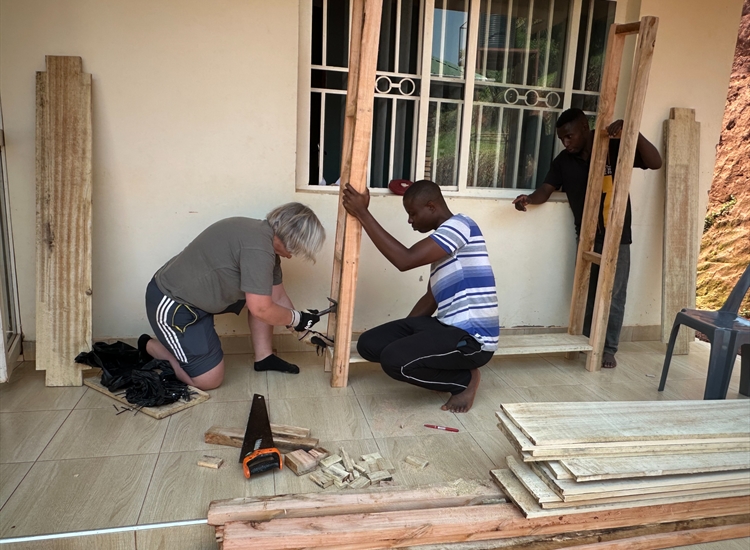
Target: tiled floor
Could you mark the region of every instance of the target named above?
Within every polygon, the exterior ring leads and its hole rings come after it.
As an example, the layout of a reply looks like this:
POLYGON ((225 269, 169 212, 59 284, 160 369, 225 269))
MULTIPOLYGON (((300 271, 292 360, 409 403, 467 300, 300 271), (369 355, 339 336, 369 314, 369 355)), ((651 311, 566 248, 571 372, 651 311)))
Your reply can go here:
MULTIPOLYGON (((204 444, 203 433, 212 425, 245 427, 252 393, 265 394, 272 422, 308 427, 328 450, 343 447, 353 455, 378 451, 397 465, 396 483, 407 486, 459 479, 488 479, 488 470, 505 465, 504 457, 514 452, 497 427, 494 412, 502 403, 526 401, 570 401, 702 399, 709 346, 696 341, 689 356, 674 357, 665 392, 656 392, 663 356, 663 345, 655 342, 623 343, 615 370, 590 373, 584 370, 584 357, 569 361, 560 356, 497 357, 482 370, 482 383, 472 411, 458 415, 439 410, 447 396, 398 383, 385 376, 377 365, 353 364, 348 388, 333 389, 315 353, 288 353, 283 356, 301 366, 300 375, 254 372, 251 355, 227 355, 227 376, 223 386, 210 392, 211 400, 159 421, 141 414, 115 414, 111 399, 88 388, 45 388, 43 373, 27 362, 16 370, 11 383, 0 385, 0 549, 215 549, 212 529, 198 525, 3 545, 2 538, 149 524, 205 518, 210 500, 248 496, 321 491, 312 482, 285 469, 245 481, 237 462, 238 450, 204 444), (226 460, 218 471, 198 467, 195 462, 207 451, 226 460), (402 464, 407 453, 427 457, 431 467, 421 472, 402 464), (447 433, 424 428, 425 422, 458 427, 460 433, 447 433)), ((694 550, 738 550, 750 547, 749 540, 697 545, 694 550)), ((739 362, 727 398, 738 399, 739 362)))

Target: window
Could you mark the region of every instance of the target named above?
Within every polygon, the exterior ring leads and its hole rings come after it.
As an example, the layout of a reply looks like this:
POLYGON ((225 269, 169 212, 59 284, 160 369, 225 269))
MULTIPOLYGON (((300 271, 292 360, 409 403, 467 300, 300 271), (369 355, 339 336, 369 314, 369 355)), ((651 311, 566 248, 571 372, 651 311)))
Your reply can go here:
MULTIPOLYGON (((560 112, 571 106, 579 107, 592 116, 596 113, 607 31, 614 19, 615 3, 607 0, 384 0, 375 88, 371 153, 368 177, 370 188, 385 188, 391 179, 430 179, 447 188, 470 194, 489 189, 515 188, 532 189, 541 183, 559 147, 554 125, 560 112)), ((301 58, 311 64, 301 66, 308 80, 301 91, 304 105, 300 106, 303 151, 298 168, 300 186, 331 185, 339 179, 348 69, 349 0, 311 0, 303 25, 301 58)))

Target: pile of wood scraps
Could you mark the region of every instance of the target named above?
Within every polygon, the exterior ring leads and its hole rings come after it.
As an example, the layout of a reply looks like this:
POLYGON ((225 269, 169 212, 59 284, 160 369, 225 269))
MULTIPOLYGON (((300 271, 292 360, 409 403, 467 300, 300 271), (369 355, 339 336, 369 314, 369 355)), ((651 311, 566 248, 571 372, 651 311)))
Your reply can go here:
POLYGON ((750 496, 750 401, 696 401, 505 404, 497 414, 500 428, 523 458, 507 457, 508 470, 493 470, 492 474, 508 496, 530 518, 657 505, 750 496))
POLYGON ((396 470, 391 461, 378 453, 362 454, 358 460, 353 459, 344 448, 340 448, 339 454, 331 454, 324 449, 318 448, 308 451, 298 450, 286 455, 284 460, 287 467, 299 476, 309 473, 309 478, 323 489, 334 485, 338 488, 364 489, 370 486, 393 480, 393 474, 396 470))

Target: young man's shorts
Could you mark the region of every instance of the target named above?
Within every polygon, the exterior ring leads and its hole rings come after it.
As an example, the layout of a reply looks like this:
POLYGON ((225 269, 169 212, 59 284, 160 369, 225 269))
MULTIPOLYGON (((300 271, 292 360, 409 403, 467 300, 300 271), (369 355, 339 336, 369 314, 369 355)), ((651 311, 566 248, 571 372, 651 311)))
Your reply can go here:
POLYGON ((177 302, 164 295, 153 278, 147 287, 146 296, 146 305, 147 317, 158 340, 173 354, 187 374, 192 378, 205 374, 219 364, 223 357, 220 341, 214 327, 214 316, 193 306, 177 302))

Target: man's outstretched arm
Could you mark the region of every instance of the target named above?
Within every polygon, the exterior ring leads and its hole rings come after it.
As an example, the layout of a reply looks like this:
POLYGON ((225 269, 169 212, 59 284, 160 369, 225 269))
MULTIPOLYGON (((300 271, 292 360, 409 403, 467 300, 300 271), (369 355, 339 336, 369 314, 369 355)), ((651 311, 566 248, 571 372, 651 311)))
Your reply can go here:
POLYGON ((529 195, 524 194, 520 195, 512 201, 512 203, 518 211, 526 211, 526 206, 530 204, 536 205, 545 203, 550 197, 555 190, 554 186, 548 183, 544 183, 529 195))
POLYGON ((407 248, 384 229, 369 211, 369 191, 360 194, 347 183, 344 189, 343 205, 349 213, 358 219, 372 241, 381 253, 398 269, 403 272, 417 267, 430 264, 444 257, 448 254, 432 239, 428 237, 416 243, 412 247, 407 248))

